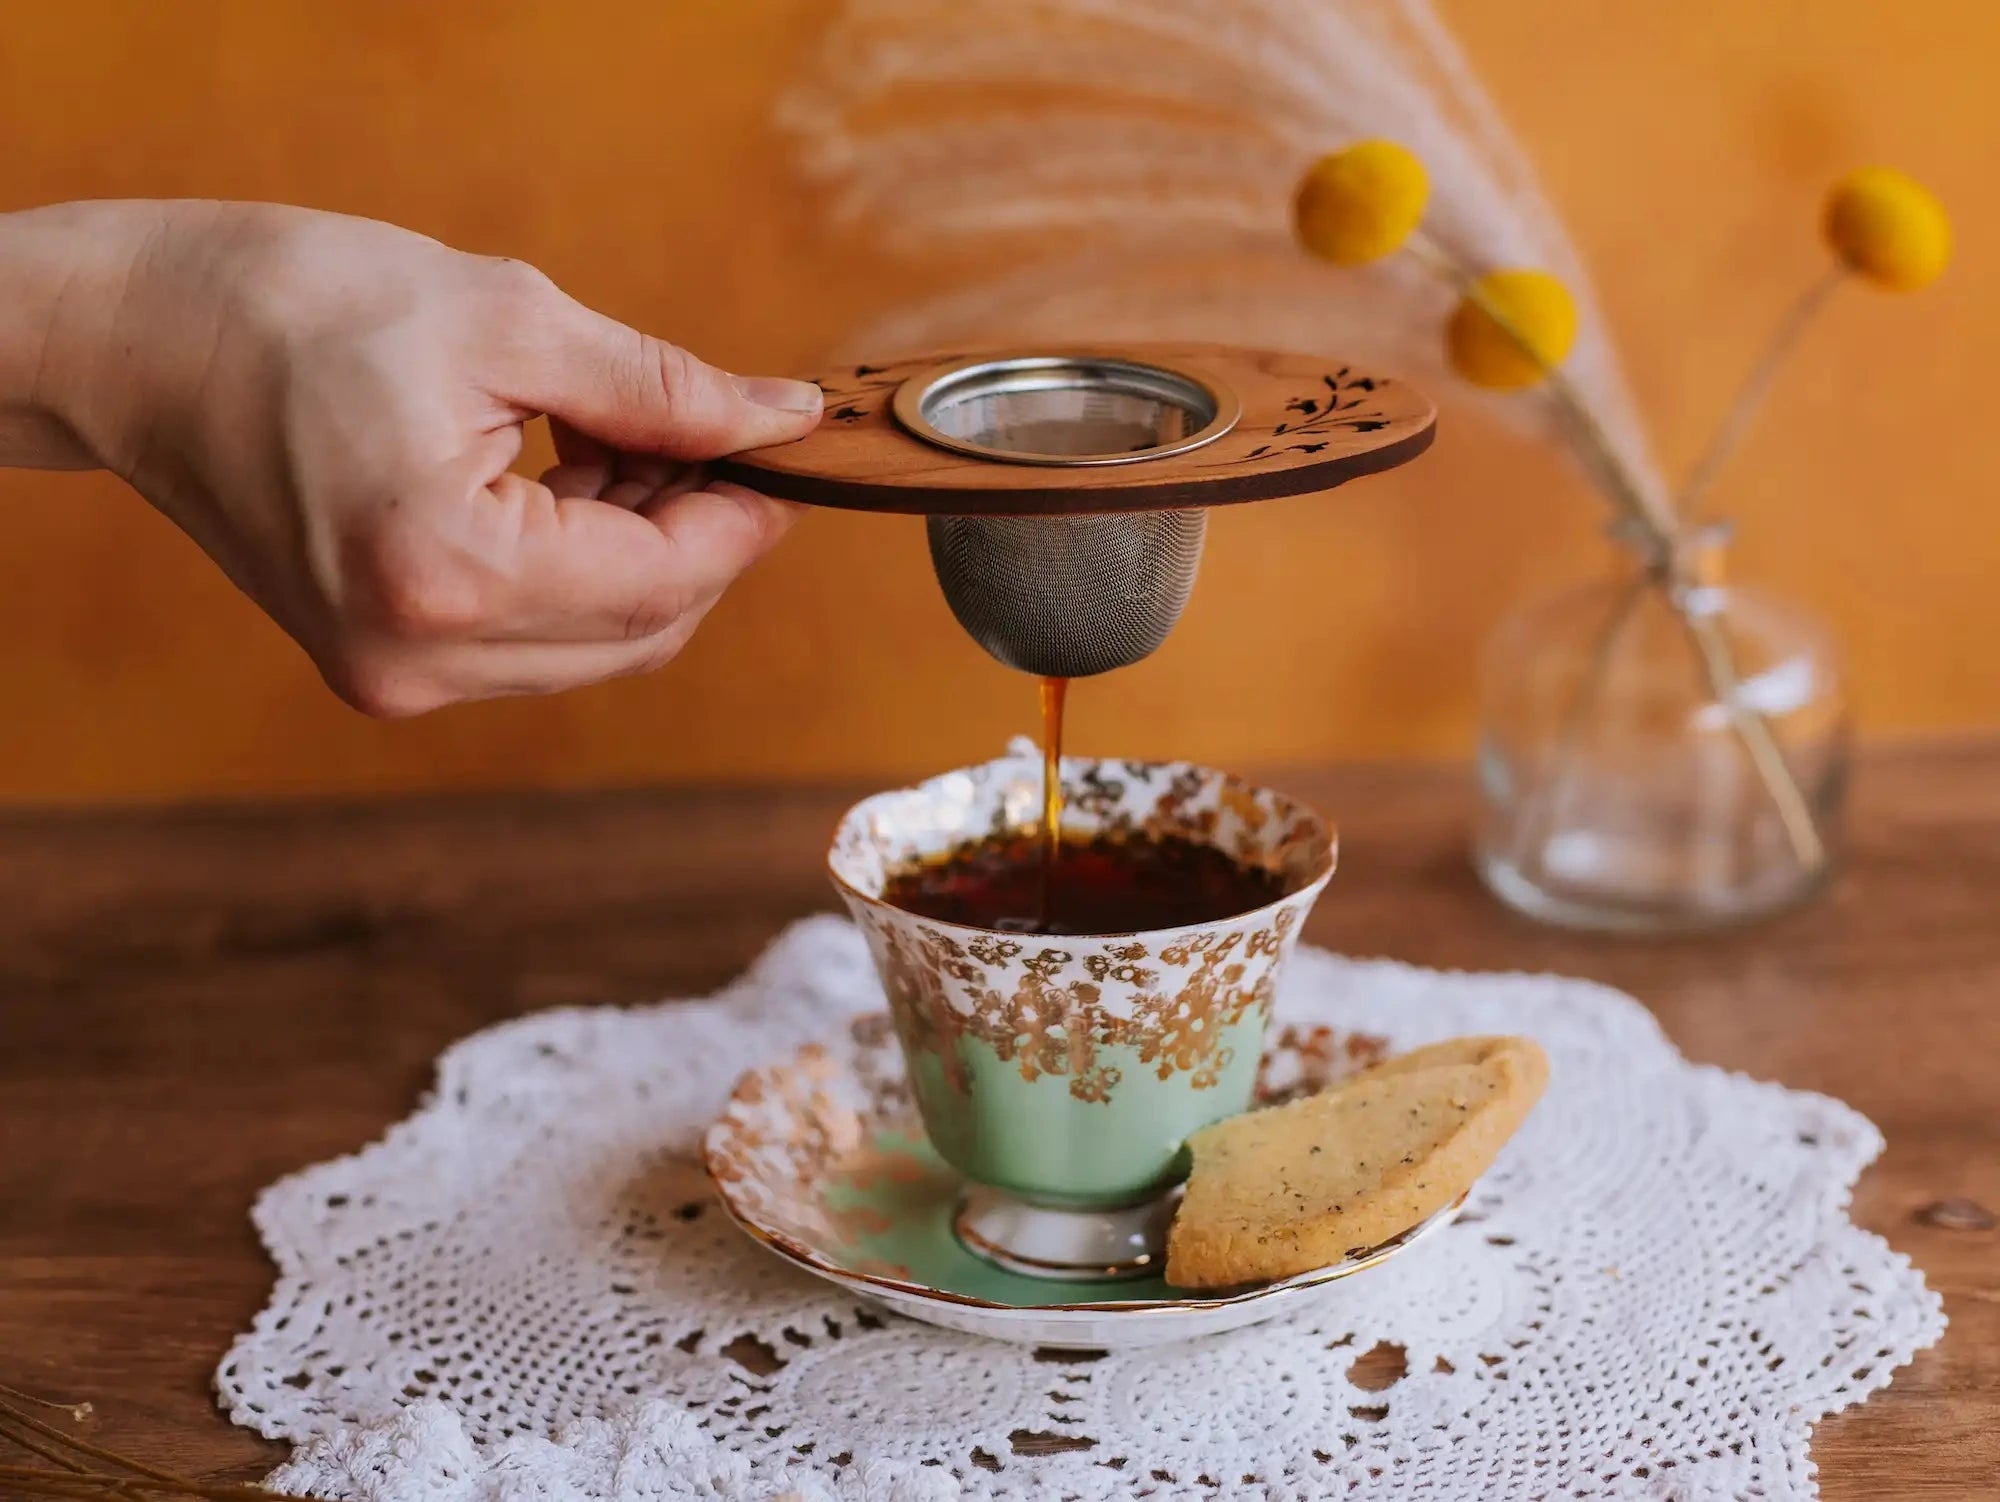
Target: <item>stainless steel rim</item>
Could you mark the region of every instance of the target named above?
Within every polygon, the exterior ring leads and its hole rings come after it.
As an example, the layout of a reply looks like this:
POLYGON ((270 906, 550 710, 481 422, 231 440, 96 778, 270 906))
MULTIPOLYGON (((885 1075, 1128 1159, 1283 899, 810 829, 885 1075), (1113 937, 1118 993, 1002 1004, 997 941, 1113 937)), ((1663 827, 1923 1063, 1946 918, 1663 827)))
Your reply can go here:
POLYGON ((928 370, 903 381, 893 397, 892 412, 901 426, 917 438, 947 450, 1000 463, 1062 467, 1094 467, 1145 462, 1198 449, 1229 433, 1240 417, 1240 404, 1233 395, 1186 371, 1162 365, 1108 357, 1029 355, 972 361, 928 370), (1092 390, 1151 398, 1199 416, 1195 430, 1171 441, 1134 450, 1105 453, 1047 453, 1003 448, 977 443, 942 431, 932 420, 944 407, 973 399, 1048 390, 1092 390))

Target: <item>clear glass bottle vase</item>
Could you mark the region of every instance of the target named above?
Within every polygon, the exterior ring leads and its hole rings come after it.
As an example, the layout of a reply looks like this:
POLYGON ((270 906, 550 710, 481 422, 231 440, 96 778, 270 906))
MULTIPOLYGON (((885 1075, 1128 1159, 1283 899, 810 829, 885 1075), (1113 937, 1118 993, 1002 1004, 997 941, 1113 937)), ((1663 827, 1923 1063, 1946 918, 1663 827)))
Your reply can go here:
POLYGON ((1578 928, 1664 932, 1727 926, 1781 911, 1817 891, 1835 864, 1848 758, 1848 723, 1843 678, 1831 636, 1810 613, 1725 579, 1726 524, 1695 532, 1670 556, 1641 557, 1611 577, 1538 602, 1503 621, 1489 641, 1482 668, 1477 862, 1484 881, 1505 903, 1542 920, 1578 928))

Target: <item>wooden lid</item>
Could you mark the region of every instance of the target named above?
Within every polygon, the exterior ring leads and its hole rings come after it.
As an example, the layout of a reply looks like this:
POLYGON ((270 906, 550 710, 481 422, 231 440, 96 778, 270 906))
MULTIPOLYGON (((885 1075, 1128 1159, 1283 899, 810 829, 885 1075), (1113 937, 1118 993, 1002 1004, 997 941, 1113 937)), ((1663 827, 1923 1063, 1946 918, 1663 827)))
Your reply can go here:
POLYGON ((1427 449, 1434 437, 1435 407, 1420 391, 1398 380, 1323 357, 1202 345, 1095 345, 920 356, 842 368, 818 379, 826 397, 825 416, 814 432, 795 442, 737 454, 710 466, 717 475, 778 497, 837 508, 920 514, 1049 514, 1203 507, 1327 490, 1348 480, 1405 463, 1427 449))

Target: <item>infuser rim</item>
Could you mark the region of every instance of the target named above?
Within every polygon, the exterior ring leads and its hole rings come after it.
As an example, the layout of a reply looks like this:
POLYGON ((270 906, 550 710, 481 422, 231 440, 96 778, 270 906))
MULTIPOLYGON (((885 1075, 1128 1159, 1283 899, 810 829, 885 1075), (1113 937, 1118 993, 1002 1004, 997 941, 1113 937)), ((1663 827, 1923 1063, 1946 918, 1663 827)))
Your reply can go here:
POLYGON ((942 449, 998 463, 1052 467, 1090 468, 1138 463, 1191 452, 1216 441, 1234 428, 1242 415, 1241 403, 1233 393, 1192 372, 1160 362, 1109 355, 1047 353, 1007 355, 949 362, 914 374, 897 386, 890 409, 899 425, 916 438, 942 449), (1052 390, 1093 390, 1146 397, 1200 416, 1195 430, 1179 438, 1137 449, 1090 453, 1055 453, 990 446, 943 431, 936 420, 946 407, 978 398, 1052 390))

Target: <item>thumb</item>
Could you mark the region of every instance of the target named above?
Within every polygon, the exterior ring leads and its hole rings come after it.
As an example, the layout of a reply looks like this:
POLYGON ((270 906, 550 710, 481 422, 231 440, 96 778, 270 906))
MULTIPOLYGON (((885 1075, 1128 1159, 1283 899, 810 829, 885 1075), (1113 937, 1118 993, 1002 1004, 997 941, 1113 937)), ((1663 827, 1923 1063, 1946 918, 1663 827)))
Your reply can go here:
POLYGON ((698 461, 800 438, 817 424, 823 403, 820 388, 809 382, 769 376, 738 376, 709 365, 683 349, 615 322, 550 289, 561 304, 546 321, 547 336, 520 350, 509 389, 494 394, 554 417, 614 449, 698 461))

